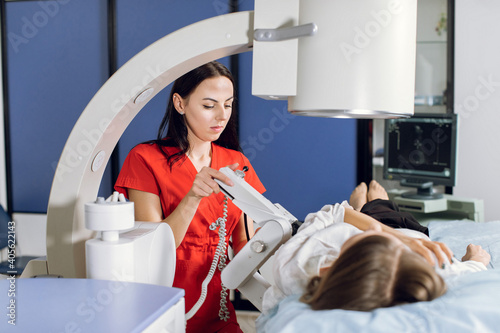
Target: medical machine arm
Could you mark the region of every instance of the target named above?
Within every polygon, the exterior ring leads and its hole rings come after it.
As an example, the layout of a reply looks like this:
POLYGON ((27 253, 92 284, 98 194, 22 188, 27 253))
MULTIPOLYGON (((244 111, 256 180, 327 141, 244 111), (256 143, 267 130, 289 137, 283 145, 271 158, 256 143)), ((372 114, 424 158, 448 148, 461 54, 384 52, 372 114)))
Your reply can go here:
MULTIPOLYGON (((383 118, 413 115, 414 99, 417 0, 398 1, 374 0, 355 1, 347 0, 330 1, 316 0, 255 0, 255 12, 239 12, 219 16, 195 23, 169 34, 141 51, 118 70, 101 88, 86 107, 69 136, 57 166, 49 199, 47 217, 47 267, 37 273, 73 277, 85 277, 85 241, 93 237, 93 232, 84 227, 84 204, 95 200, 107 162, 119 139, 137 113, 160 91, 183 74, 203 64, 220 58, 253 50, 252 94, 269 99, 288 99, 288 111, 297 114, 326 117, 383 118)), ((36 268, 28 266, 26 272, 37 274, 36 268)), ((254 206, 250 208, 256 212, 260 209, 254 206)))
POLYGON ((255 223, 261 227, 258 231, 231 261, 222 273, 222 282, 228 289, 239 289, 258 309, 262 311, 262 297, 269 284, 257 271, 274 253, 278 248, 292 236, 292 224, 297 223, 297 219, 282 207, 272 203, 252 187, 243 179, 244 173, 239 170, 235 172, 228 167, 219 169, 233 181, 234 186, 229 186, 217 180, 222 192, 231 199, 233 203, 253 219, 255 223))
POLYGON ((95 200, 107 161, 122 134, 132 120, 145 104, 166 86, 185 73, 205 63, 226 56, 251 50, 253 41, 253 12, 238 12, 208 19, 183 28, 162 38, 139 53, 119 69, 101 88, 86 107, 68 138, 57 167, 48 203, 47 230, 47 250, 48 272, 41 272, 37 274, 51 274, 66 277, 85 277, 85 241, 93 237, 94 232, 86 229, 84 222, 84 204, 95 200))

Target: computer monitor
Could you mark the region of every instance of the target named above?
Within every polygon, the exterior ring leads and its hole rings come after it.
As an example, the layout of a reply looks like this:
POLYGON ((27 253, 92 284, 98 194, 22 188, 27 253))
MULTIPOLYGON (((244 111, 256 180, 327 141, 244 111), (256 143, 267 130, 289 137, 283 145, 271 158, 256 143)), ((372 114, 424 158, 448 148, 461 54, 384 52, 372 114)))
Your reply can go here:
POLYGON ((415 114, 412 118, 396 119, 386 119, 385 124, 384 163, 384 179, 399 180, 402 186, 416 187, 417 191, 403 192, 402 196, 407 198, 428 200, 441 198, 442 194, 436 193, 432 186, 436 185, 455 186, 456 173, 457 139, 457 114, 415 114))

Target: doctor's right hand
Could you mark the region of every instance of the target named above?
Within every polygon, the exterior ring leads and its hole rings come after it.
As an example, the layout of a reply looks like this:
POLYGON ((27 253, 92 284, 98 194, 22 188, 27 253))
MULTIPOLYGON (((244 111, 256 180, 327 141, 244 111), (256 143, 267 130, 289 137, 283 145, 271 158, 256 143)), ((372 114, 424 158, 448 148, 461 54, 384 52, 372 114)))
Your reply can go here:
MULTIPOLYGON (((208 167, 203 167, 196 176, 192 186, 189 192, 188 191, 188 196, 193 196, 201 199, 201 198, 210 196, 213 193, 220 193, 220 188, 215 179, 219 180, 228 185, 229 187, 234 185, 230 178, 218 170, 208 167)), ((233 170, 237 169, 238 163, 234 164, 227 166, 233 170)))

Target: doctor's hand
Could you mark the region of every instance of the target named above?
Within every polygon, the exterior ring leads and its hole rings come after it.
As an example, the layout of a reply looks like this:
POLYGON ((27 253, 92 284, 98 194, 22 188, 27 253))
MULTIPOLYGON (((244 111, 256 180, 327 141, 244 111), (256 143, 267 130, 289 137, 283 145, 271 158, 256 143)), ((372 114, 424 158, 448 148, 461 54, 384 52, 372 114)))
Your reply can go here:
MULTIPOLYGON (((218 170, 208 167, 203 167, 196 176, 192 186, 190 190, 187 195, 195 197, 201 199, 201 198, 210 196, 213 193, 220 193, 220 188, 215 179, 219 180, 228 185, 229 187, 234 185, 231 179, 218 170)), ((238 167, 238 163, 227 166, 233 170, 234 170, 238 167)))

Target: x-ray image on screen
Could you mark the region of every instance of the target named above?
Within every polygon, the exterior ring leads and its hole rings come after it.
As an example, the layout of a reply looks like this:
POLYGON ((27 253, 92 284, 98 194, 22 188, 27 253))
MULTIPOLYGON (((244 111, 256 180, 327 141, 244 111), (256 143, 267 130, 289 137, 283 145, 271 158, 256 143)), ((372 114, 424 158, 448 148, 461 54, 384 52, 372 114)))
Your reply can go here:
POLYGON ((392 119, 386 120, 385 127, 384 170, 384 178, 389 179, 400 179, 403 186, 417 187, 423 196, 425 192, 432 193, 432 185, 438 185, 455 186, 456 146, 456 128, 457 120, 455 114, 418 114, 411 118, 405 119, 392 119))

